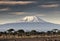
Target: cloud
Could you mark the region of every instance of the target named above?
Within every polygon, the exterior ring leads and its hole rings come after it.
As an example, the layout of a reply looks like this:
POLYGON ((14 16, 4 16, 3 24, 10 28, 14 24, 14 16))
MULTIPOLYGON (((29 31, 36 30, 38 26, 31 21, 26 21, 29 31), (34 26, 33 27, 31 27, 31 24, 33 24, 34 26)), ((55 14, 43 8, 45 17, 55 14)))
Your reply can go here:
POLYGON ((37 7, 49 8, 53 8, 58 7, 60 6, 59 4, 49 4, 47 5, 41 5, 37 7))
POLYGON ((10 12, 10 14, 15 15, 21 15, 27 13, 25 12, 10 12))
POLYGON ((0 1, 0 4, 5 4, 14 5, 19 4, 20 5, 24 5, 33 3, 37 3, 34 1, 0 1))
POLYGON ((58 17, 60 17, 60 11, 53 11, 55 12, 51 12, 51 16, 58 17))
POLYGON ((0 11, 7 11, 11 9, 8 8, 4 8, 0 9, 0 11))
POLYGON ((34 12, 36 13, 32 12, 34 13, 30 12, 11 12, 8 14, 14 15, 25 16, 45 16, 45 14, 39 13, 41 14, 34 12))

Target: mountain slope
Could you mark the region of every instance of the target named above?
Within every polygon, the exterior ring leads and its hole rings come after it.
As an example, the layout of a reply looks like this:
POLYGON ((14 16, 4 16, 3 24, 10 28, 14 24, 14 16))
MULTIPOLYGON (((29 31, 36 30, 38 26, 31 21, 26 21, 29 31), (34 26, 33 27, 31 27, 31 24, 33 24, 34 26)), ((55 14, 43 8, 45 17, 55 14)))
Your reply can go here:
POLYGON ((22 22, 20 19, 20 22, 15 23, 11 23, 0 25, 0 30, 6 30, 10 28, 12 28, 16 30, 21 29, 28 30, 32 30, 45 31, 55 29, 60 29, 60 25, 59 24, 55 24, 47 22, 43 21, 45 20, 40 19, 40 17, 32 16, 31 17, 29 16, 27 17, 22 18, 22 22))

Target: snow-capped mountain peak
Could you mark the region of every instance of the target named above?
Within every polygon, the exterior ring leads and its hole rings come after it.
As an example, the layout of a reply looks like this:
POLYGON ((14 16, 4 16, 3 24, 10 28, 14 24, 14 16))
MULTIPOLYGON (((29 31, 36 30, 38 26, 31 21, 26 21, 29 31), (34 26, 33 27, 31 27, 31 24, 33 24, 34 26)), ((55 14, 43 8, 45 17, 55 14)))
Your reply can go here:
POLYGON ((40 18, 41 17, 35 16, 27 16, 23 18, 19 21, 24 22, 46 22, 40 18))
POLYGON ((33 20, 34 18, 34 16, 27 16, 24 18, 22 19, 25 20, 27 22, 29 22, 33 20))

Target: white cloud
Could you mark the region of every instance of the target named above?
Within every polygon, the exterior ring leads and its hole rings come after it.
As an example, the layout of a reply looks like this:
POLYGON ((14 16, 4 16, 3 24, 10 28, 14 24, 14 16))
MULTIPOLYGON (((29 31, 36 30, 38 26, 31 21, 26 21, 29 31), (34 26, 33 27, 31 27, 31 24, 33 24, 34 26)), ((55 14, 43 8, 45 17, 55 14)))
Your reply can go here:
POLYGON ((27 12, 11 12, 11 14, 18 15, 25 14, 27 12))
POLYGON ((45 14, 34 13, 28 12, 11 12, 8 14, 17 15, 28 16, 45 16, 45 14))
POLYGON ((4 8, 0 9, 0 11, 6 11, 11 9, 8 8, 4 8))
POLYGON ((13 5, 17 4, 24 5, 33 3, 37 3, 34 1, 0 1, 0 4, 8 4, 13 5))
POLYGON ((41 5, 37 7, 49 8, 52 8, 59 7, 59 4, 51 4, 47 5, 41 5))

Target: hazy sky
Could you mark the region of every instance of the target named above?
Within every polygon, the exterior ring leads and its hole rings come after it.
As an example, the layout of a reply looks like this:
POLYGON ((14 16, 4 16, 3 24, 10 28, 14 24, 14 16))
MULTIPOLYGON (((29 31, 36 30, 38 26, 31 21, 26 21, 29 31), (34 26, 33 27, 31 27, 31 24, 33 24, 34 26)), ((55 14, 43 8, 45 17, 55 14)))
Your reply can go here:
POLYGON ((26 16, 40 16, 43 20, 53 23, 60 24, 60 0, 0 0, 0 24, 10 23, 15 22, 17 22, 22 18, 26 16))

